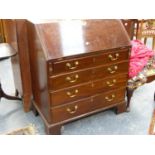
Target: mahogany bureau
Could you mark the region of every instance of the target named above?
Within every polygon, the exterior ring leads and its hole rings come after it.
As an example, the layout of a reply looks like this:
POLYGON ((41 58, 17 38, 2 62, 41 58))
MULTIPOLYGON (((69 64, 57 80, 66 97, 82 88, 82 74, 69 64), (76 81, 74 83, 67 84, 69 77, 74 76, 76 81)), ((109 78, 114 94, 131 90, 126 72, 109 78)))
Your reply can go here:
POLYGON ((33 101, 33 107, 41 116, 44 122, 47 135, 48 134, 60 134, 61 126, 69 122, 103 110, 116 107, 117 113, 120 113, 126 111, 125 93, 128 76, 128 62, 130 51, 130 41, 128 35, 123 26, 120 20, 53 20, 49 21, 43 21, 39 22, 35 21, 27 21, 28 29, 29 51, 32 77, 33 101))

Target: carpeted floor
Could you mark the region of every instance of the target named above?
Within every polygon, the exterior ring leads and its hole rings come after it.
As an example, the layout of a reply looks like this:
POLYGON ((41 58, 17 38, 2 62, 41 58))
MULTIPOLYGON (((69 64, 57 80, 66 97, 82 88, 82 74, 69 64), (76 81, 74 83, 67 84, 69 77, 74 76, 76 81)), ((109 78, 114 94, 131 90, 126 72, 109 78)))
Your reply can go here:
MULTIPOLYGON (((63 136, 64 135, 120 135, 148 135, 149 127, 154 108, 153 96, 155 89, 155 81, 145 85, 137 89, 134 93, 131 103, 131 108, 129 113, 125 113, 117 115, 112 111, 110 110, 93 115, 88 117, 65 125, 62 131, 63 136)), ((22 128, 30 124, 34 124, 37 128, 38 134, 45 134, 44 130, 44 126, 42 121, 40 117, 35 117, 32 112, 24 113, 22 107, 22 103, 19 101, 13 101, 2 99, 0 102, 0 134, 6 133, 17 129, 22 128)), ((13 80, 10 61, 6 60, 1 62, 0 63, 0 77, 2 84, 2 86, 6 93, 13 94, 14 90, 13 80)))

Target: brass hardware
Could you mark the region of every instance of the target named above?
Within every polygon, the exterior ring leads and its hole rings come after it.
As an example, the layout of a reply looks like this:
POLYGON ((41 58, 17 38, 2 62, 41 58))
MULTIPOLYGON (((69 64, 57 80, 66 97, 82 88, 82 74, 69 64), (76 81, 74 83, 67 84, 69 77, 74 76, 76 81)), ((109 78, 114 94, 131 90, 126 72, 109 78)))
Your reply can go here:
POLYGON ((116 97, 115 94, 112 94, 111 97, 106 96, 105 98, 109 103, 111 101, 116 97))
POLYGON ((110 82, 111 81, 106 81, 106 83, 109 87, 113 86, 116 82, 116 79, 114 79, 110 82))
POLYGON ((77 111, 78 107, 76 104, 74 107, 74 109, 67 108, 66 111, 70 113, 71 114, 73 114, 77 111))
POLYGON ((111 61, 115 61, 118 60, 119 56, 119 53, 117 53, 116 52, 115 57, 110 54, 109 56, 108 56, 111 61))
POLYGON ((72 69, 76 69, 79 64, 79 63, 80 62, 76 61, 74 62, 74 66, 70 63, 66 63, 66 65, 69 69, 74 70, 72 69))
POLYGON ((67 78, 66 76, 66 81, 70 81, 68 82, 72 83, 76 82, 79 77, 79 75, 77 73, 74 78, 74 79, 68 76, 67 78))
POLYGON ((114 73, 115 73, 118 68, 119 67, 115 65, 115 66, 112 67, 114 68, 108 67, 107 71, 108 69, 109 73, 113 74, 114 73))
POLYGON ((75 97, 79 91, 78 90, 77 88, 76 90, 73 91, 75 92, 70 92, 69 90, 66 94, 71 98, 75 97))

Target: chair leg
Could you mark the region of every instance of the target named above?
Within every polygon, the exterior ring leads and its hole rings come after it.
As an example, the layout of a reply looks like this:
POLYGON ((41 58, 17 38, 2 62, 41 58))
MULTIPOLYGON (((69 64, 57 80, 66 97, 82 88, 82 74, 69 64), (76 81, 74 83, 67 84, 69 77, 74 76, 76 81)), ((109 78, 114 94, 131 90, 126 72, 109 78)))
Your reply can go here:
POLYGON ((130 110, 130 104, 131 98, 135 89, 133 88, 128 88, 127 86, 127 112, 131 111, 130 110))

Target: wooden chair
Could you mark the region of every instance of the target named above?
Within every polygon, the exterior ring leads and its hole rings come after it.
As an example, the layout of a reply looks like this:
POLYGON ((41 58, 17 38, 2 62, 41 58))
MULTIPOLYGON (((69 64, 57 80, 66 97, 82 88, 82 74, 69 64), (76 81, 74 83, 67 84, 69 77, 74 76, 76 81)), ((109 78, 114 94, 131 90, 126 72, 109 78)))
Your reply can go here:
POLYGON ((143 40, 144 44, 148 45, 147 44, 148 39, 151 39, 152 41, 152 49, 155 50, 155 20, 151 19, 147 20, 141 20, 138 22, 139 26, 139 28, 137 34, 137 39, 139 40, 143 40))
MULTIPOLYGON (((139 20, 138 23, 138 27, 139 27, 137 31, 137 37, 136 39, 143 41, 144 44, 153 50, 155 51, 155 20, 151 19, 147 20, 139 20), (150 47, 148 45, 148 40, 151 39, 152 41, 152 46, 150 47)), ((148 71, 147 75, 148 79, 148 83, 149 82, 155 79, 155 69, 153 68, 149 70, 148 71), (152 73, 154 69, 154 74, 151 73, 151 71, 152 73)))
MULTIPOLYGON (((150 37, 152 40, 152 49, 155 50, 155 20, 141 20, 131 19, 129 20, 122 20, 122 22, 131 40, 136 39, 143 41, 146 46, 147 46, 147 42, 150 37)), ((148 67, 146 74, 147 79, 143 81, 137 81, 131 85, 129 84, 128 83, 127 90, 127 111, 129 111, 130 103, 131 98, 135 89, 142 85, 146 83, 153 82, 151 81, 155 80, 155 68, 148 67)), ((155 100, 155 96, 154 94, 154 98, 155 100)))

